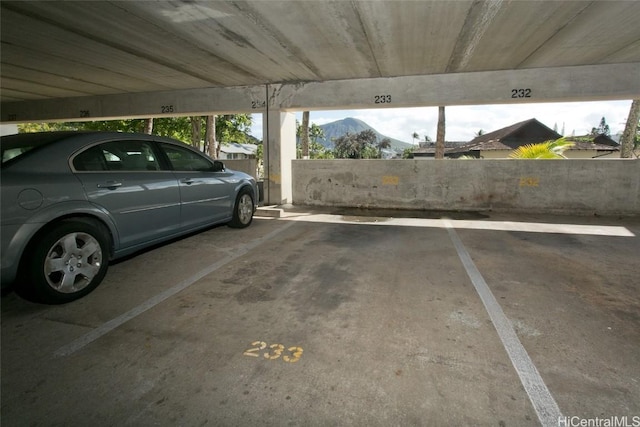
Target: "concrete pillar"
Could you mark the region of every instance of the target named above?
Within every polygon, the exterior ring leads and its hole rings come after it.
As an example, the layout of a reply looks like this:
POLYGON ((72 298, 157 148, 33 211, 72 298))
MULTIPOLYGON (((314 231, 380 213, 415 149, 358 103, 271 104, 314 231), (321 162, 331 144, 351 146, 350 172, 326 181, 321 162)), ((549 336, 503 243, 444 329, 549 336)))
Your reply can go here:
POLYGON ((264 173, 265 177, 264 188, 264 205, 278 205, 292 202, 292 180, 291 163, 296 157, 296 122, 294 113, 275 109, 266 112, 266 119, 263 120, 263 139, 266 143, 264 147, 264 173))

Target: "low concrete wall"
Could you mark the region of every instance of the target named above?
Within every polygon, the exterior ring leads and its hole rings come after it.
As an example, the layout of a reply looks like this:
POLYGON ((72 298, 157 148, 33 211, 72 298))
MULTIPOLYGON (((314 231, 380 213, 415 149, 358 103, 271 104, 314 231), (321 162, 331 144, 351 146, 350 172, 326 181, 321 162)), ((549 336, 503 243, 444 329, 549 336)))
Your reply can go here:
POLYGON ((486 160, 454 160, 430 161, 408 160, 296 160, 292 161, 293 183, 293 203, 303 205, 409 209, 432 210, 483 210, 586 214, 640 214, 640 161, 619 159, 531 160, 486 160))
POLYGON ((252 176, 257 179, 257 159, 240 159, 236 160, 224 159, 223 162, 227 168, 234 170, 243 172, 248 174, 252 176))

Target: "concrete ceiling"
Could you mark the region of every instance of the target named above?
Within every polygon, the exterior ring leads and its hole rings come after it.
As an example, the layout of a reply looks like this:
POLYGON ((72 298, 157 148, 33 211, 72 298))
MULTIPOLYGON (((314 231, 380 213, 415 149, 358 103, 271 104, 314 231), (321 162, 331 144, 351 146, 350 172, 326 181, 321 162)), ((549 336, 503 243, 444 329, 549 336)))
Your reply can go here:
POLYGON ((640 63, 640 1, 519 1, 499 0, 477 1, 289 1, 3 1, 1 7, 1 102, 9 102, 205 88, 388 77, 605 64, 640 63))

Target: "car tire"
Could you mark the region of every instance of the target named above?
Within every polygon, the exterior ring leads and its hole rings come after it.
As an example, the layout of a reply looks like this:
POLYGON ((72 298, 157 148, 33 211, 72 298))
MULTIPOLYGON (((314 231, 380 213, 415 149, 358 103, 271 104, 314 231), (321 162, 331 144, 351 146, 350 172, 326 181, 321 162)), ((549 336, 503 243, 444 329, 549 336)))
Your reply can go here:
POLYGON ((40 236, 28 252, 25 264, 28 269, 25 286, 18 286, 16 290, 21 296, 33 301, 48 304, 61 304, 77 300, 94 290, 102 282, 108 267, 110 240, 108 232, 102 224, 94 220, 81 218, 62 220, 40 236))
POLYGON ((254 210, 254 201, 252 192, 249 188, 245 187, 240 190, 240 191, 236 199, 233 212, 233 216, 229 226, 235 228, 244 228, 249 226, 252 222, 254 210))

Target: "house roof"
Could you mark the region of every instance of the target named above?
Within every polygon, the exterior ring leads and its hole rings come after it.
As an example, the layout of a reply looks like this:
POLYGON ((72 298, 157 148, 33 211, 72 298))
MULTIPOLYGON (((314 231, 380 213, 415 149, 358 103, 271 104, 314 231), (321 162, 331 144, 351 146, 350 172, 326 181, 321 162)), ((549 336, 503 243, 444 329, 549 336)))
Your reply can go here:
POLYGON ((594 138, 593 142, 597 144, 603 145, 607 145, 620 148, 619 147, 619 143, 611 138, 610 136, 602 134, 600 134, 594 138))
MULTIPOLYGON (((486 141, 488 142, 474 143, 470 142, 470 143, 448 151, 446 153, 459 153, 469 151, 482 151, 503 150, 510 151, 514 149, 498 141, 486 141)), ((619 147, 617 144, 614 146, 606 144, 601 144, 585 141, 577 141, 567 138, 567 141, 571 142, 575 145, 567 149, 570 150, 585 150, 608 151, 619 151, 619 147)))
POLYGON ((611 151, 620 151, 620 144, 610 137, 603 134, 601 134, 594 137, 592 135, 574 136, 565 138, 575 144, 571 149, 584 150, 611 151))
POLYGON ((613 146, 609 145, 592 143, 588 142, 581 142, 571 141, 575 145, 568 150, 585 150, 608 151, 618 151, 620 150, 619 146, 613 146))
MULTIPOLYGON (((543 140, 556 139, 561 138, 562 136, 534 118, 532 118, 482 135, 478 136, 469 142, 469 144, 484 144, 485 149, 506 149, 499 145, 487 145, 484 143, 495 142, 503 142, 509 139, 523 140, 524 139, 531 139, 532 137, 525 138, 527 132, 531 133, 533 131, 542 136, 543 140)), ((507 149, 512 149, 516 147, 508 146, 507 149)), ((538 135, 534 135, 533 138, 538 139, 538 135)), ((527 144, 532 141, 526 141, 527 144)))
MULTIPOLYGON (((429 145, 414 149, 412 153, 424 154, 431 153, 435 153, 435 142, 428 142, 429 145)), ((469 143, 462 141, 445 141, 445 152, 449 152, 458 148, 469 143)))
POLYGON ((477 151, 500 150, 512 150, 514 149, 504 144, 497 140, 488 140, 490 141, 478 142, 470 142, 461 146, 455 148, 447 152, 454 153, 459 153, 471 151, 477 151))
MULTIPOLYGON (((522 145, 558 139, 563 137, 536 119, 532 118, 476 137, 468 143, 461 143, 445 142, 445 154, 457 154, 473 152, 505 150, 510 151, 522 145)), ((588 135, 565 138, 575 144, 569 150, 619 151, 619 144, 607 135, 599 135, 595 137, 588 135)), ((434 153, 435 147, 427 147, 414 150, 414 154, 422 155, 434 153)))
POLYGON ((223 145, 220 147, 220 151, 229 154, 238 154, 255 155, 257 150, 257 145, 253 144, 230 143, 227 145, 223 145))
MULTIPOLYGON (((446 151, 448 153, 459 153, 471 151, 513 150, 515 145, 519 146, 530 143, 536 143, 524 137, 526 132, 533 130, 537 131, 542 138, 539 142, 561 138, 562 136, 534 118, 520 122, 483 135, 478 136, 468 143, 454 149, 446 151), (512 142, 509 146, 502 142, 510 138, 512 142), (521 142, 519 140, 523 138, 521 142)), ((573 142, 575 145, 568 150, 585 150, 608 151, 615 151, 619 150, 619 144, 608 136, 603 134, 595 137, 588 135, 576 137, 568 137, 567 140, 573 142)))
POLYGON ((535 122, 542 124, 535 119, 530 119, 525 121, 516 123, 507 127, 503 128, 487 133, 478 136, 469 142, 472 143, 479 143, 493 141, 497 140, 498 141, 503 139, 511 134, 515 131, 529 124, 535 122))

